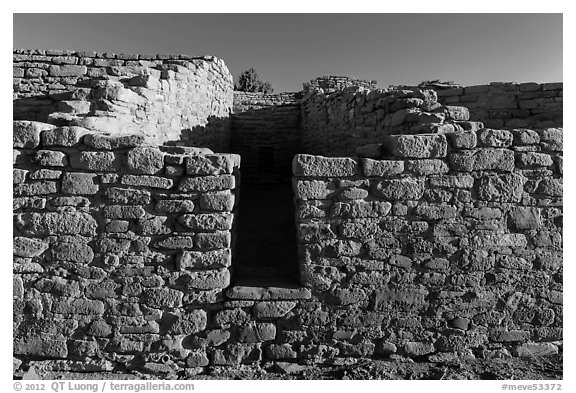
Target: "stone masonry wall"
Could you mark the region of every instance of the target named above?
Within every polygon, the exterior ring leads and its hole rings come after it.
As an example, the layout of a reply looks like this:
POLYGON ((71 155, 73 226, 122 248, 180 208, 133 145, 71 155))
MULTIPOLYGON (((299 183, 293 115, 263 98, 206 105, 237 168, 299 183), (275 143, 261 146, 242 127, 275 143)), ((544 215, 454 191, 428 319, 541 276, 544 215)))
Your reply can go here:
POLYGON ((386 136, 394 134, 442 133, 460 130, 476 130, 483 127, 482 123, 469 121, 469 114, 467 108, 460 106, 443 105, 438 102, 436 91, 430 90, 405 90, 367 89, 363 87, 352 86, 326 94, 322 89, 312 90, 305 95, 302 102, 302 152, 327 156, 350 156, 356 154, 356 149, 368 144, 381 142, 386 136))
POLYGON ((154 374, 164 374, 208 364, 206 345, 227 341, 230 332, 220 329, 225 322, 213 315, 222 307, 225 289, 230 285, 236 187, 240 156, 229 154, 216 154, 189 147, 148 146, 142 135, 105 136, 77 127, 59 127, 39 122, 15 121, 13 130, 14 152, 14 344, 15 368, 58 371, 93 372, 136 370, 154 374))
POLYGON ((464 106, 469 109, 471 120, 484 122, 487 127, 500 128, 532 128, 563 127, 563 83, 510 83, 494 82, 487 85, 480 85, 457 88, 438 90, 438 101, 443 104, 464 106))
POLYGON ((241 155, 243 159, 243 167, 242 171, 243 181, 250 183, 268 183, 289 182, 291 177, 291 164, 293 156, 301 151, 300 122, 300 93, 269 94, 240 92, 234 91, 234 100, 233 113, 231 117, 232 125, 231 144, 230 151, 241 155))
POLYGON ((229 118, 233 97, 233 79, 224 62, 211 56, 195 57, 180 55, 156 55, 118 54, 70 51, 16 50, 13 55, 14 75, 13 111, 15 120, 30 120, 47 122, 58 125, 76 125, 95 131, 119 135, 143 135, 148 142, 159 144, 170 142, 184 145, 208 147, 218 151, 227 151, 229 147, 229 118))
POLYGON ((297 342, 312 349, 314 356, 337 362, 339 357, 405 356, 439 362, 464 357, 534 356, 557 353, 562 339, 562 189, 562 129, 550 129, 535 131, 527 129, 507 130, 483 129, 456 133, 389 136, 383 144, 382 154, 364 158, 330 158, 300 154, 294 158, 294 185, 299 230, 301 283, 312 291, 310 300, 299 304, 295 319, 306 333, 297 342))

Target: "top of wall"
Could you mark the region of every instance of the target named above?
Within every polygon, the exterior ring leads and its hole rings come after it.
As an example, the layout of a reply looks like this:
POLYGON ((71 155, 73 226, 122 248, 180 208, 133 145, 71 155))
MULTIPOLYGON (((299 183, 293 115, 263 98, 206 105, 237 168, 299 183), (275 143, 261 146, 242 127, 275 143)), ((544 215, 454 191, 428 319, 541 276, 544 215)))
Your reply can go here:
POLYGON ((365 80, 342 76, 322 76, 303 84, 303 92, 306 93, 313 90, 321 89, 327 92, 332 92, 336 90, 341 90, 347 87, 353 86, 360 87, 364 87, 370 89, 376 88, 377 82, 376 80, 365 80))
POLYGON ((118 60, 185 60, 200 59, 210 61, 223 61, 211 55, 196 56, 181 54, 131 54, 123 53, 117 54, 108 52, 104 53, 103 52, 87 51, 63 50, 24 49, 15 49, 13 51, 14 61, 17 57, 23 60, 21 56, 73 56, 85 58, 120 59, 118 60))

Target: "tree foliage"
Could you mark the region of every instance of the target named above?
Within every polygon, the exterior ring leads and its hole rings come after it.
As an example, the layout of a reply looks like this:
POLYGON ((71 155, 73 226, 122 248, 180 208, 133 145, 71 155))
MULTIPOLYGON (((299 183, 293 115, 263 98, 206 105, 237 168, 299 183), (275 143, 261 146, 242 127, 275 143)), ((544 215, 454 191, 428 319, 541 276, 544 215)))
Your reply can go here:
POLYGON ((240 91, 248 92, 252 92, 273 93, 273 89, 270 83, 262 81, 256 72, 254 68, 250 68, 245 71, 239 76, 238 83, 235 87, 235 90, 240 91))

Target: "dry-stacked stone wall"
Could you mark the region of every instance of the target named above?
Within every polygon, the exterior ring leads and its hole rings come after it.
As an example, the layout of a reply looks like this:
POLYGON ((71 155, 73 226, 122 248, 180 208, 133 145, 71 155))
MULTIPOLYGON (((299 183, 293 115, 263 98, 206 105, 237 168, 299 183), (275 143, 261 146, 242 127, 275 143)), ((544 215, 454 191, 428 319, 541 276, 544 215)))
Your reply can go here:
POLYGON ((438 99, 442 104, 464 106, 469 109, 471 120, 484 122, 486 126, 496 128, 520 128, 527 127, 532 128, 563 127, 563 83, 512 83, 494 82, 487 85, 479 85, 448 89, 438 91, 438 99))
POLYGON ((241 155, 243 159, 242 171, 243 179, 246 183, 268 183, 289 182, 291 175, 291 164, 293 156, 301 151, 300 125, 301 121, 300 98, 301 94, 294 93, 269 94, 240 92, 236 91, 234 95, 233 113, 231 117, 232 124, 231 145, 231 151, 241 155))
POLYGON ((205 149, 147 146, 142 136, 105 136, 77 127, 58 127, 40 122, 14 121, 14 343, 15 369, 21 366, 54 371, 101 372, 129 368, 151 373, 161 373, 208 364, 206 346, 227 341, 230 333, 220 329, 224 319, 214 317, 224 302, 224 291, 230 284, 235 205, 239 163, 239 156, 231 154, 214 154, 205 149))
POLYGON ((155 55, 121 54, 69 51, 31 50, 15 50, 13 56, 14 75, 13 80, 13 111, 15 120, 27 120, 47 122, 58 125, 76 125, 95 131, 119 135, 142 135, 150 143, 176 142, 183 145, 208 147, 217 151, 228 151, 230 129, 229 118, 233 97, 233 79, 224 62, 212 56, 195 57, 183 55, 155 55))
POLYGON ((404 90, 368 89, 364 87, 352 86, 326 94, 322 89, 311 90, 304 97, 302 103, 302 152, 327 156, 350 156, 356 154, 356 149, 364 145, 381 142, 386 136, 394 134, 442 133, 466 130, 478 130, 484 126, 479 122, 470 122, 468 108, 461 106, 439 104, 436 92, 432 90, 404 90))
POLYGON ((311 290, 311 300, 300 304, 298 328, 306 332, 301 342, 314 343, 317 357, 406 356, 433 361, 470 357, 534 356, 557 353, 562 339, 562 129, 528 130, 481 129, 446 134, 397 135, 388 138, 381 151, 370 158, 331 158, 300 154, 294 158, 294 190, 296 198, 302 284, 311 290))

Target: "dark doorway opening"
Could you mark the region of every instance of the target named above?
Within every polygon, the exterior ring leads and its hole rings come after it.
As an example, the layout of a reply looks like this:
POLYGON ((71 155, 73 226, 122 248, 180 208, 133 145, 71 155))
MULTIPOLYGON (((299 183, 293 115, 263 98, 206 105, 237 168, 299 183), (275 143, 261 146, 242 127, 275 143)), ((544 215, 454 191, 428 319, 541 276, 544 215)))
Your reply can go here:
POLYGON ((237 238, 234 260, 234 285, 259 286, 270 286, 299 285, 297 240, 295 224, 293 194, 291 183, 286 182, 274 184, 241 184, 238 209, 237 238))

